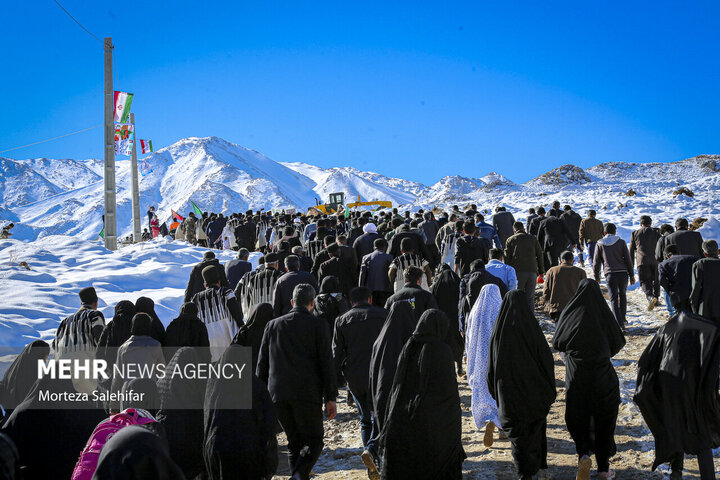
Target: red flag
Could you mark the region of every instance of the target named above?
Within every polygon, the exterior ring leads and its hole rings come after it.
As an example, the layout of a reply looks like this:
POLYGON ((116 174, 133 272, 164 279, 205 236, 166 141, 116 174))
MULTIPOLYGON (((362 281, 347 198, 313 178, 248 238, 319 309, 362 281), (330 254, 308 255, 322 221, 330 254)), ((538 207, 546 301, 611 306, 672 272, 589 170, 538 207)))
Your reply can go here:
POLYGON ((183 217, 173 210, 171 210, 171 212, 172 218, 180 222, 184 221, 184 217, 183 217))

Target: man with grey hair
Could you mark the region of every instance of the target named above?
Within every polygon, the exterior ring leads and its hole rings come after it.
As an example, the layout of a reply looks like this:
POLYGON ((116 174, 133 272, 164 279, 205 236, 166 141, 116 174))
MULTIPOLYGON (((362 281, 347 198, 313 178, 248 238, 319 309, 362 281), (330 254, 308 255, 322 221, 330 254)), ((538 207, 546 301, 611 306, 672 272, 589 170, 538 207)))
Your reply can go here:
POLYGON ((277 416, 288 438, 289 461, 292 480, 309 480, 312 469, 323 449, 323 403, 328 420, 336 416, 337 383, 331 348, 331 338, 327 323, 311 314, 314 307, 315 288, 308 284, 300 284, 293 289, 292 309, 285 315, 270 321, 266 326, 258 358, 257 375, 266 385, 274 403, 277 416))
POLYGON ((296 246, 291 249, 292 254, 298 257, 300 262, 300 270, 303 271, 310 272, 313 266, 313 262, 311 258, 307 255, 305 253, 303 246, 296 246))
POLYGON ((702 243, 702 247, 705 258, 699 260, 693 264, 692 273, 692 281, 691 304, 693 312, 706 318, 720 322, 720 260, 718 257, 718 243, 714 240, 708 240, 702 243))
POLYGON ((308 272, 300 270, 300 259, 295 255, 290 255, 284 259, 284 262, 287 273, 283 274, 277 281, 274 288, 273 306, 275 318, 287 313, 291 310, 292 306, 291 304, 295 287, 301 284, 308 284, 317 290, 317 283, 314 276, 308 272))

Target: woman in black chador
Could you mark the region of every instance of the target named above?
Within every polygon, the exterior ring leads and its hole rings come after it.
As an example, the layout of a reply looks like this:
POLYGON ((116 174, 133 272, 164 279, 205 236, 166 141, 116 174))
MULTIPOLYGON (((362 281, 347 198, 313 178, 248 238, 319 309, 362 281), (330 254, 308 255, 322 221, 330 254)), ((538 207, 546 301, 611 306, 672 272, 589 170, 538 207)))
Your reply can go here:
POLYGON ((618 378, 610 359, 619 352, 625 344, 625 338, 596 281, 587 278, 580 282, 576 293, 559 318, 553 343, 554 349, 565 353, 566 377, 566 404, 565 421, 579 457, 577 480, 590 480, 591 454, 595 454, 599 479, 614 478, 614 473, 609 467, 609 458, 617 452, 614 437, 620 397, 618 378))

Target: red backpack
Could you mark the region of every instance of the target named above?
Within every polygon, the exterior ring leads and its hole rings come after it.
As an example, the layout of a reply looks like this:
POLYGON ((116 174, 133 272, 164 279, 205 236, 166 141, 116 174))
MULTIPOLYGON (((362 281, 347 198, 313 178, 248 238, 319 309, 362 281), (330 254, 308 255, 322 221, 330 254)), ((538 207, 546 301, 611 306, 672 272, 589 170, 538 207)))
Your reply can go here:
POLYGON ((114 415, 98 424, 94 430, 80 456, 72 475, 71 480, 91 480, 94 473, 97 467, 99 456, 102 448, 113 435, 126 426, 137 425, 145 425, 156 421, 150 413, 144 410, 140 409, 129 408, 120 413, 114 415))

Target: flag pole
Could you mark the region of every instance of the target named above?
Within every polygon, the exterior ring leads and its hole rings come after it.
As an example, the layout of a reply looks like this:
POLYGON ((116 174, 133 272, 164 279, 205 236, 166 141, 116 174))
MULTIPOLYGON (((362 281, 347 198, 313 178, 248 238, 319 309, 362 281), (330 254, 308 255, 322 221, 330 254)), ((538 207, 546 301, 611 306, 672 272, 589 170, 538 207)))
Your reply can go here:
POLYGON ((110 250, 117 250, 117 245, 116 190, 115 173, 114 128, 114 99, 112 57, 113 46, 111 37, 104 37, 104 130, 104 227, 103 225, 105 247, 110 250))
POLYGON ((131 193, 132 215, 133 237, 133 241, 137 243, 137 242, 141 241, 141 220, 140 215, 139 192, 138 166, 137 157, 137 133, 135 123, 134 113, 129 113, 129 121, 132 126, 133 124, 134 134, 131 161, 131 193))

